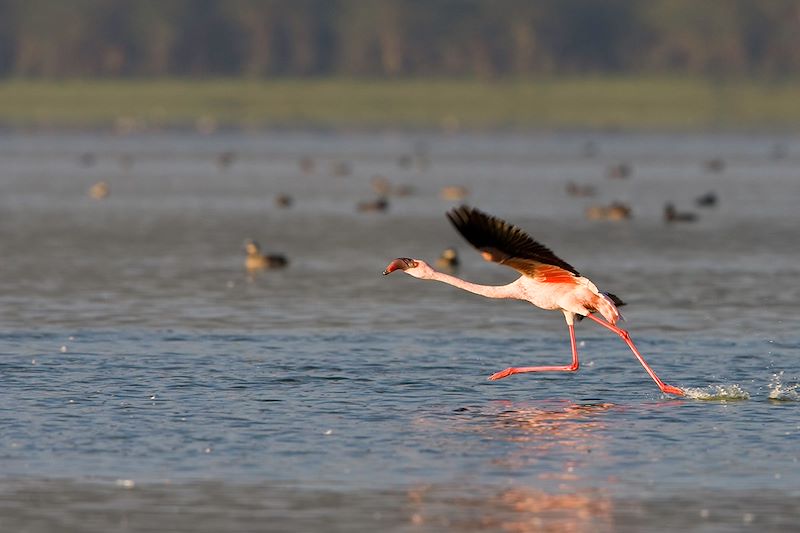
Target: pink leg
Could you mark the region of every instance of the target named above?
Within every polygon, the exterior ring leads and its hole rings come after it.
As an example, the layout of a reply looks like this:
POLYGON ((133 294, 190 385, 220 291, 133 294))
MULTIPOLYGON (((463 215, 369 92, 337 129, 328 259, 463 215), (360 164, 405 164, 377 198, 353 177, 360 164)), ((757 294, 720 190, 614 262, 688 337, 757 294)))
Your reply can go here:
POLYGON ((679 388, 665 384, 659 378, 652 369, 646 362, 633 343, 628 332, 590 314, 585 317, 594 321, 619 335, 628 346, 650 376, 656 383, 662 392, 677 395, 683 396, 684 392, 679 388))
POLYGON ((571 365, 565 366, 549 366, 527 367, 511 367, 496 373, 488 378, 490 380, 498 380, 514 374, 532 372, 559 371, 576 372, 579 368, 579 363, 574 328, 573 324, 568 324, 572 353, 572 361, 571 365))

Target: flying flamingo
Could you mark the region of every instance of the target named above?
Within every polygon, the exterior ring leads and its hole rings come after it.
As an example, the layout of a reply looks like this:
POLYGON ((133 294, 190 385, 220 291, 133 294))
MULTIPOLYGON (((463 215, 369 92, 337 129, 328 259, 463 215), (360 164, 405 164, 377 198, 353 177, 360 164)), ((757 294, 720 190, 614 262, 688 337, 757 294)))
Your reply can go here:
POLYGON ((579 363, 574 328, 575 318, 586 317, 615 333, 624 341, 663 393, 685 395, 681 389, 664 383, 646 362, 632 341, 627 331, 615 326, 621 315, 616 307, 624 303, 612 294, 600 292, 589 279, 580 275, 576 269, 558 257, 548 248, 536 241, 521 229, 500 219, 468 206, 462 206, 448 211, 447 216, 462 236, 480 252, 484 259, 511 267, 521 273, 521 277, 509 284, 501 286, 478 285, 435 270, 422 260, 409 258, 396 258, 385 268, 384 276, 399 269, 416 278, 439 281, 485 297, 523 300, 546 310, 560 310, 564 315, 569 331, 572 354, 572 363, 564 366, 511 367, 491 375, 489 380, 496 380, 520 373, 554 371, 576 372, 579 368, 579 363), (603 319, 597 317, 592 313, 599 313, 603 319))

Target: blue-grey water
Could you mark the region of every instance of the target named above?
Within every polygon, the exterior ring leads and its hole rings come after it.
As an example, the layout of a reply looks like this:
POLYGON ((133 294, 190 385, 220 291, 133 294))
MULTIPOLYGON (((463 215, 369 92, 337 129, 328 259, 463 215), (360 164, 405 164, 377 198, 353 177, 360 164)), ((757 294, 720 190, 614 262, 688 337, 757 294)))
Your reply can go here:
POLYGON ((800 138, 776 135, 326 133, 289 131, 265 133, 158 133, 125 136, 67 133, 4 133, 0 142, 0 525, 6 531, 641 531, 645 530, 788 531, 800 521, 800 321, 797 316, 800 293, 800 138), (662 380, 691 392, 684 399, 662 395, 620 339, 587 320, 576 326, 582 366, 578 374, 526 374, 491 383, 485 377, 511 365, 566 364, 571 356, 563 317, 520 302, 487 300, 441 284, 379 273, 394 256, 435 259, 446 246, 457 246, 462 258, 461 277, 486 284, 508 283, 516 272, 483 261, 450 227, 443 213, 458 202, 443 200, 439 191, 450 184, 468 187, 467 202, 520 225, 607 291, 626 299, 624 325, 662 380), (265 251, 287 254, 289 269, 251 274, 244 270, 242 244, 247 237, 260 241, 265 251), (369 182, 376 173, 414 190, 410 196, 391 197, 387 213, 358 213, 355 204, 375 197, 369 182), (634 218, 620 222, 586 220, 585 208, 615 200, 631 204, 634 218), (661 215, 665 201, 699 215, 697 222, 667 225, 661 215), (596 198, 575 198, 564 191, 568 181, 595 186, 596 198), (609 179, 607 167, 622 162, 632 165, 629 179, 609 179), (91 199, 86 191, 101 179, 110 185, 107 199, 91 199), (712 190, 720 200, 713 209, 694 206, 694 198, 712 190), (277 194, 289 194, 295 203, 285 210, 274 205, 277 194), (334 176, 336 162, 348 162, 350 175, 334 176), (235 154, 228 168, 217 162, 225 150, 235 154), (723 171, 709 171, 704 162, 718 157, 723 171), (303 171, 297 161, 313 157, 314 169, 303 171))

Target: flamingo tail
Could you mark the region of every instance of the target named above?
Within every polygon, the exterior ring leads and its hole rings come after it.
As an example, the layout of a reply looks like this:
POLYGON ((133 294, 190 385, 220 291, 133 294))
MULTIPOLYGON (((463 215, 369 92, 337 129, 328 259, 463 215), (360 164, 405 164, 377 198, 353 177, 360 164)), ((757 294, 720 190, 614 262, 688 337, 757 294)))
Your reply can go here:
MULTIPOLYGON (((594 306, 594 310, 600 313, 610 324, 615 324, 620 320, 625 320, 624 316, 619 312, 618 307, 625 305, 627 304, 617 296, 611 293, 599 293, 594 306)), ((581 321, 584 317, 580 315, 576 315, 577 321, 581 321)))

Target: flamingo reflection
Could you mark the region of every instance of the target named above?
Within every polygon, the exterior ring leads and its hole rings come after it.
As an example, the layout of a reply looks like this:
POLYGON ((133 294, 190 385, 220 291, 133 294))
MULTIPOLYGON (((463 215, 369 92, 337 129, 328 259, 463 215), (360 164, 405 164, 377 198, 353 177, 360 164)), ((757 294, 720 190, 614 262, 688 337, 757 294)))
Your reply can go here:
MULTIPOLYGON (((564 467, 564 475, 574 471, 575 466, 583 455, 594 452, 597 458, 598 447, 604 440, 602 436, 595 434, 606 426, 598 416, 614 407, 612 403, 576 403, 564 401, 562 402, 548 402, 541 406, 515 406, 509 402, 500 402, 500 406, 505 408, 496 415, 492 424, 485 429, 498 438, 512 442, 525 443, 510 455, 493 460, 496 465, 511 468, 521 468, 534 463, 540 463, 544 457, 551 463, 554 456, 565 456, 564 467)), ((543 473, 539 475, 553 479, 554 473, 543 473)))
MULTIPOLYGON (((500 489, 490 485, 426 486, 413 488, 407 493, 410 506, 409 520, 412 525, 420 527, 443 526, 454 529, 505 531, 515 533, 538 532, 592 532, 613 530, 614 503, 609 490, 589 486, 597 481, 584 479, 581 473, 588 464, 606 456, 603 415, 616 407, 610 403, 576 403, 565 401, 521 405, 503 401, 493 405, 490 424, 483 416, 468 420, 466 430, 479 432, 494 440, 501 440, 516 444, 508 454, 490 461, 491 467, 517 475, 529 472, 535 477, 535 481, 523 481, 500 489)), ((607 479, 603 485, 614 483, 614 479, 607 479)))

